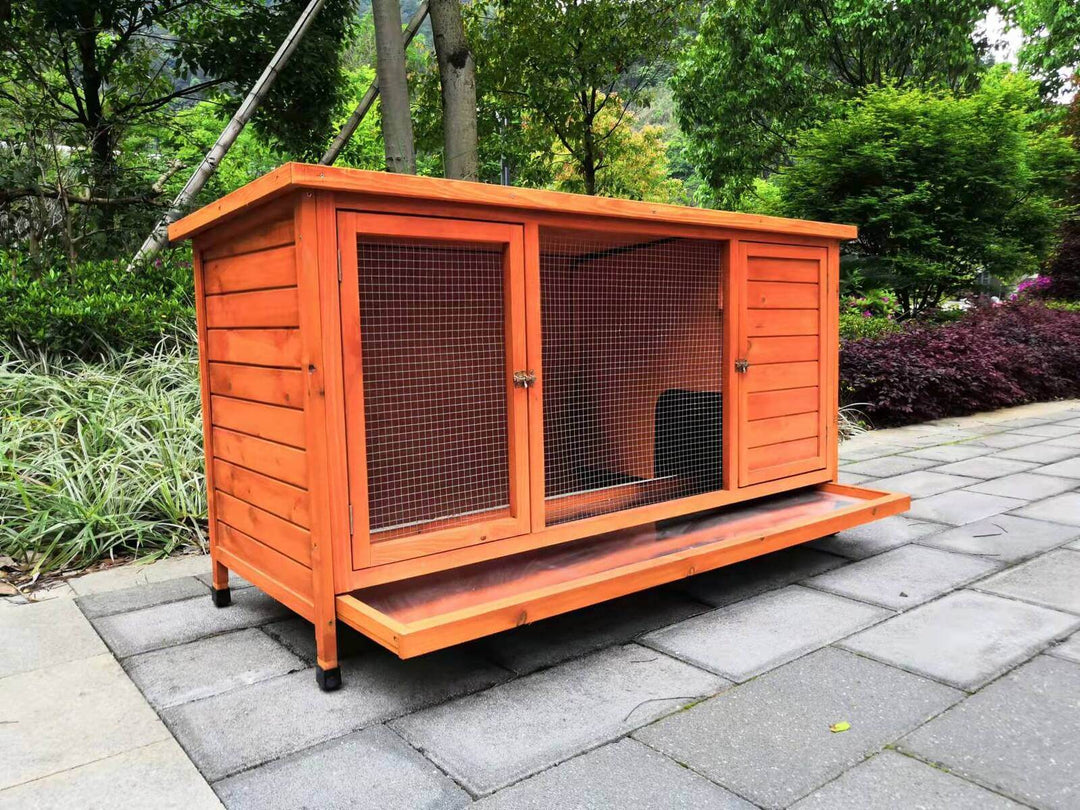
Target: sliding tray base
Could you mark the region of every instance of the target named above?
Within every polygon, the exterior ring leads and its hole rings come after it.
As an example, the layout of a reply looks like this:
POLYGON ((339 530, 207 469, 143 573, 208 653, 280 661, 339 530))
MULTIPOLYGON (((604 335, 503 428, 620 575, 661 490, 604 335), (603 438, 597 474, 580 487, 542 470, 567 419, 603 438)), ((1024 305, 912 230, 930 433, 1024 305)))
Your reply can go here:
POLYGON ((337 597, 338 618, 404 658, 411 657, 519 626, 821 537, 906 510, 910 505, 910 496, 830 483, 708 512, 593 537, 401 581, 361 589, 337 597))

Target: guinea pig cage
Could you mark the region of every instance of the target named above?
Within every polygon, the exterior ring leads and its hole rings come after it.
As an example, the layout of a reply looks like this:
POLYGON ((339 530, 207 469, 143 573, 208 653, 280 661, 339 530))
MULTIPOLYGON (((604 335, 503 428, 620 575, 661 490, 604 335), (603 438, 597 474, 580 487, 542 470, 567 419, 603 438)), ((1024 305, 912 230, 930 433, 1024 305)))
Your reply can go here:
POLYGON ((321 166, 288 164, 170 226, 171 240, 193 238, 214 604, 227 606, 232 570, 314 623, 317 642, 317 680, 325 690, 339 686, 336 625, 342 621, 403 657, 414 656, 804 542, 907 509, 909 497, 837 483, 839 241, 855 237, 854 227, 321 166))

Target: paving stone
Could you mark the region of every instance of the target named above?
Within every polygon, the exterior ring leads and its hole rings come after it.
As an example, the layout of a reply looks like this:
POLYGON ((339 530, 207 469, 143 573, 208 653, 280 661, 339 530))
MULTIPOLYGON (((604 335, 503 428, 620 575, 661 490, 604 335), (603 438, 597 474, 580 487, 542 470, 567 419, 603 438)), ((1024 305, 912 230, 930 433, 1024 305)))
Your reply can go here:
MULTIPOLYGON (((299 616, 292 617, 262 625, 259 629, 264 632, 311 667, 315 665, 317 652, 314 627, 311 622, 299 616)), ((338 654, 340 660, 373 653, 381 655, 385 652, 384 648, 343 623, 339 622, 337 627, 338 637, 338 654)))
POLYGON ((1001 564, 967 555, 953 553, 916 545, 907 545, 808 580, 805 584, 845 596, 899 610, 911 608, 996 570, 1001 564))
POLYGON ((416 810, 426 808, 442 810, 463 807, 471 803, 469 795, 385 726, 376 726, 308 749, 218 782, 214 787, 229 810, 290 810, 309 807, 324 810, 416 810))
POLYGON ((854 632, 888 616, 888 611, 796 585, 792 585, 685 621, 646 635, 643 643, 737 682, 741 682, 854 632))
POLYGON ((927 459, 942 462, 955 462, 993 453, 994 449, 988 446, 981 446, 971 443, 959 443, 928 447, 913 450, 906 453, 904 455, 922 459, 927 459))
POLYGON ((916 520, 903 516, 890 516, 814 541, 808 545, 814 548, 853 559, 862 559, 905 544, 917 539, 945 530, 949 527, 933 522, 916 520))
POLYGON ((848 472, 844 469, 841 468, 838 473, 838 479, 840 483, 851 485, 853 485, 867 482, 875 480, 872 477, 848 472))
POLYGON ((1041 424, 1027 427, 1016 430, 1015 432, 1020 434, 1048 438, 1058 438, 1075 434, 1080 431, 1080 427, 1060 424, 1041 424))
POLYGON ((312 669, 299 671, 165 710, 162 717, 208 780, 212 781, 407 712, 497 683, 508 676, 505 671, 453 649, 405 661, 387 652, 342 661, 343 687, 329 694, 318 690, 312 669))
POLYGON ((33 781, 0 792, 0 810, 55 810, 59 808, 78 808, 82 810, 114 810, 118 807, 149 808, 156 810, 221 810, 221 803, 176 742, 170 738, 33 781))
POLYGON ((147 563, 131 563, 102 570, 71 579, 69 583, 77 595, 82 596, 129 588, 140 585, 204 573, 210 569, 211 561, 208 554, 193 554, 176 556, 147 563))
POLYGON ((696 599, 718 608, 765 592, 775 590, 806 578, 844 565, 847 561, 840 557, 801 545, 770 553, 683 580, 677 585, 696 599))
POLYGON ((1080 492, 1069 492, 1036 502, 1015 511, 1016 515, 1073 526, 1080 526, 1080 492))
POLYGON ((74 603, 69 600, 52 600, 45 602, 17 606, 0 612, 0 678, 16 673, 29 671, 105 653, 106 647, 74 603))
POLYGON ((226 608, 216 608, 207 594, 197 598, 165 604, 95 619, 94 626, 117 657, 123 658, 136 654, 192 641, 202 637, 269 622, 292 614, 289 610, 272 598, 256 589, 246 589, 233 594, 232 604, 226 608))
POLYGON ((1012 563, 1059 546, 1080 534, 1079 528, 1009 515, 998 515, 993 517, 920 538, 916 542, 922 545, 984 557, 1004 563, 1012 563))
POLYGON ((644 592, 579 610, 502 633, 476 643, 475 648, 479 654, 520 675, 526 674, 603 648, 625 643, 645 633, 703 612, 708 608, 672 590, 652 589, 644 592))
POLYGON ((729 685, 725 680, 638 645, 612 648, 503 684, 483 692, 401 718, 390 723, 405 738, 474 794, 486 794, 614 738, 703 696, 714 694, 729 685))
POLYGON ((878 442, 853 440, 841 444, 838 452, 840 460, 845 463, 878 458, 904 452, 913 448, 898 444, 891 444, 878 442))
POLYGON ((901 748, 945 767, 953 773, 970 778, 1039 808, 1071 810, 1080 805, 1080 713, 1077 709, 1077 697, 1080 693, 1080 665, 1048 656, 1038 657, 957 705, 899 742, 901 748))
POLYGON ((1065 641, 1047 650, 1049 654, 1080 664, 1080 633, 1075 633, 1065 641))
POLYGON ((1072 479, 1072 487, 1080 486, 1080 482, 1074 479, 1080 479, 1080 457, 1065 460, 1044 466, 1039 470, 1040 474, 1051 476, 1062 476, 1066 478, 1072 479))
POLYGON ((211 696, 242 686, 304 668, 304 662, 258 629, 246 629, 134 656, 124 663, 129 676, 153 705, 160 709, 211 696))
POLYGON ((926 470, 922 470, 878 480, 874 486, 887 491, 909 494, 914 498, 926 497, 973 484, 979 483, 979 479, 968 477, 946 474, 926 470))
POLYGON ((1017 810, 1022 810, 1022 805, 911 757, 891 750, 885 750, 855 767, 792 806, 791 810, 897 810, 1017 810))
POLYGON ((1080 626, 1080 618, 1018 601, 970 591, 959 591, 891 619, 840 642, 845 648, 964 689, 973 690, 1033 655, 1048 644, 1080 626))
POLYGON ((935 468, 935 472, 959 475, 983 479, 988 479, 1030 470, 1038 466, 1034 463, 1002 458, 992 455, 987 455, 947 464, 935 468))
POLYGON ((1080 552, 1063 549, 1054 551, 980 582, 977 587, 981 591, 1017 598, 1062 611, 1080 613, 1080 552))
POLYGON ((196 578, 190 577, 179 578, 138 585, 120 590, 101 592, 78 598, 76 602, 84 614, 91 619, 206 595, 206 587, 196 578))
POLYGON ((1009 428, 1023 428, 1046 423, 1053 420, 1053 416, 1031 416, 1029 417, 1019 417, 998 422, 999 425, 1009 428))
POLYGON ((1080 433, 1049 440, 1045 443, 1049 445, 1065 447, 1080 448, 1080 433))
POLYGON ((0 704, 2 708, 0 789, 47 776, 97 760, 169 738, 168 732, 114 659, 108 653, 0 678, 0 704))
MULTIPOLYGON (((231 590, 238 590, 253 587, 253 584, 234 572, 229 571, 229 586, 231 590)), ((213 573, 208 571, 199 575, 197 579, 204 584, 205 588, 212 588, 213 573)))
POLYGON ((996 433, 983 436, 978 439, 971 442, 974 445, 995 448, 999 450, 1014 448, 1020 446, 1026 446, 1032 443, 1033 437, 1012 433, 996 433))
POLYGON ((1077 485, 1078 481, 1068 478, 1054 477, 1043 473, 1046 468, 1042 468, 1037 473, 1023 472, 979 482, 967 487, 971 491, 1029 500, 1041 499, 1067 491, 1077 485))
POLYGON ((642 810, 754 810, 754 806, 666 757, 632 739, 623 739, 570 760, 479 801, 473 806, 478 810, 595 810, 599 808, 632 808, 642 810))
POLYGON ((1047 464, 1075 456, 1077 453, 1077 449, 1042 443, 1025 446, 1021 446, 1001 451, 993 456, 1000 458, 1047 464))
POLYGON ((633 736, 719 784, 765 808, 783 808, 844 772, 867 756, 957 701, 963 695, 954 689, 834 648, 825 648, 636 732, 633 736), (830 724, 846 720, 852 727, 844 733, 830 733, 830 724))
POLYGON ((913 518, 948 524, 959 525, 973 522, 1026 505, 1024 500, 961 490, 914 500, 907 514, 913 518))
POLYGON ((912 458, 907 456, 892 455, 880 458, 874 458, 845 466, 846 471, 853 473, 866 475, 878 478, 883 477, 895 476, 934 466, 934 462, 927 459, 912 458))

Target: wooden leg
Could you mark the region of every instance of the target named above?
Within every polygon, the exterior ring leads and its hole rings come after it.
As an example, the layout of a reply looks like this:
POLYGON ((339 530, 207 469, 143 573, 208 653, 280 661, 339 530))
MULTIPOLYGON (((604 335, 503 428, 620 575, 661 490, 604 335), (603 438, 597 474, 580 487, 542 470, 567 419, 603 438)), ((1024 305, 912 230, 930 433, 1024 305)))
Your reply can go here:
POLYGON ((214 559, 212 562, 212 584, 211 593, 213 602, 215 606, 220 608, 229 606, 231 603, 231 591, 229 585, 229 571, 224 565, 214 559))
POLYGON ((316 637, 317 655, 316 678, 319 687, 324 691, 332 691, 338 689, 341 685, 341 674, 338 660, 336 618, 332 616, 318 622, 316 626, 316 637))

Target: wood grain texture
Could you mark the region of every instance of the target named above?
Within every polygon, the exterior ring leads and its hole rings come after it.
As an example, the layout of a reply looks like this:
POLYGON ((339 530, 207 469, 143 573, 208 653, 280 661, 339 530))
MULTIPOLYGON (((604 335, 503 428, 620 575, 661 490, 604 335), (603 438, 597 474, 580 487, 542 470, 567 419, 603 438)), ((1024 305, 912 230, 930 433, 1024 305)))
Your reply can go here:
POLYGON ((212 432, 212 440, 216 456, 238 465, 303 488, 307 488, 308 481, 306 452, 302 450, 222 428, 213 427, 212 432))
POLYGON ((806 413, 817 409, 820 401, 820 393, 817 386, 810 387, 750 393, 747 398, 747 420, 751 421, 793 414, 806 413))
POLYGON ((214 426, 225 428, 296 448, 303 449, 306 444, 304 411, 296 409, 214 395, 211 399, 211 419, 214 426))
POLYGON ((235 398, 261 402, 277 406, 298 408, 303 406, 303 373, 298 370, 212 362, 209 365, 209 384, 211 393, 235 398))
POLYGON ((205 267, 205 294, 217 294, 283 287, 296 286, 296 265, 295 248, 291 243, 277 247, 208 261, 205 267))
POLYGON ((207 323, 210 328, 242 328, 295 327, 299 325, 299 304, 295 287, 206 296, 207 323))
POLYGON ((219 521, 252 537, 306 567, 311 568, 311 540, 309 531, 269 512, 220 490, 215 495, 219 521))
POLYGON ((207 350, 210 361, 289 368, 299 368, 301 364, 301 341, 298 329, 210 329, 207 336, 207 350))
POLYGON ((216 489, 265 510, 303 528, 310 528, 311 521, 310 496, 306 490, 219 459, 214 464, 216 489))

